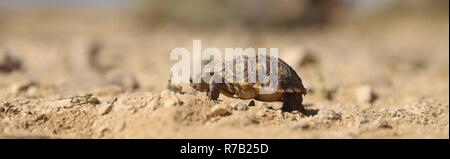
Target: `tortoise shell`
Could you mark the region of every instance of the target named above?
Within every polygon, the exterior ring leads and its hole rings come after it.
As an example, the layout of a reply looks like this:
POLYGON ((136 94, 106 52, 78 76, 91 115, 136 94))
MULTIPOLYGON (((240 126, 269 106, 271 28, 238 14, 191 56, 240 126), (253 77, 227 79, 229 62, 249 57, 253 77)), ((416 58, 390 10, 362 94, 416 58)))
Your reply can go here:
POLYGON ((295 71, 281 59, 268 56, 258 57, 251 57, 243 55, 212 67, 220 67, 218 72, 205 72, 201 75, 209 75, 213 78, 203 78, 202 82, 198 83, 191 83, 192 87, 199 91, 207 92, 207 95, 213 100, 217 100, 220 94, 233 98, 244 99, 244 100, 253 99, 266 102, 272 102, 279 101, 283 102, 283 110, 289 111, 295 109, 303 111, 304 110, 302 105, 303 97, 307 91, 303 85, 301 79, 295 71), (262 89, 272 89, 271 93, 261 93, 262 89), (276 77, 277 83, 271 83, 271 79, 275 79, 276 77), (275 69, 271 70, 271 65, 275 69), (219 79, 219 83, 215 79, 219 79))
POLYGON ((306 94, 306 90, 302 83, 301 79, 292 67, 291 67, 282 60, 278 58, 267 56, 261 58, 244 56, 238 56, 232 60, 224 62, 222 65, 222 71, 220 72, 220 76, 227 87, 221 90, 221 93, 229 97, 244 99, 254 99, 262 101, 283 101, 282 97, 284 93, 298 93, 304 95, 306 94), (275 92, 271 94, 261 94, 259 93, 262 87, 271 88, 275 90, 275 92), (278 85, 271 85, 270 76, 271 71, 274 74, 278 81, 278 85), (271 70, 270 64, 274 65, 277 64, 276 70, 271 70), (276 86, 276 88, 272 87, 276 86))

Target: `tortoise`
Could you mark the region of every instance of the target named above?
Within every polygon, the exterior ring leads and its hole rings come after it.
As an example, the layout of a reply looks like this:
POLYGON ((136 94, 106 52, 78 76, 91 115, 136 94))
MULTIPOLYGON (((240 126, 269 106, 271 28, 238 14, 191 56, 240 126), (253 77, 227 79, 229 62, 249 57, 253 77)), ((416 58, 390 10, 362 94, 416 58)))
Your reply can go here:
POLYGON ((204 72, 201 77, 209 73, 211 78, 204 80, 203 78, 197 83, 193 83, 192 78, 190 80, 190 86, 198 91, 207 93, 208 97, 212 100, 218 100, 220 93, 231 98, 236 98, 246 100, 253 99, 265 102, 283 102, 282 111, 289 112, 295 110, 305 113, 303 105, 302 106, 303 96, 307 94, 307 90, 303 85, 301 79, 292 67, 288 65, 281 59, 269 56, 260 57, 258 56, 251 57, 243 55, 234 58, 234 59, 223 62, 219 72, 204 72), (261 71, 265 73, 267 78, 270 73, 270 63, 275 61, 278 62, 278 74, 274 77, 278 79, 278 84, 272 93, 264 94, 258 93, 264 85, 265 88, 275 85, 270 85, 270 80, 265 79, 260 82, 249 75, 249 73, 261 71), (239 82, 233 82, 232 78, 239 78, 237 77, 239 70, 244 73, 243 79, 239 82), (217 78, 225 82, 215 82, 216 77, 217 78), (266 63, 260 59, 265 58, 266 63))

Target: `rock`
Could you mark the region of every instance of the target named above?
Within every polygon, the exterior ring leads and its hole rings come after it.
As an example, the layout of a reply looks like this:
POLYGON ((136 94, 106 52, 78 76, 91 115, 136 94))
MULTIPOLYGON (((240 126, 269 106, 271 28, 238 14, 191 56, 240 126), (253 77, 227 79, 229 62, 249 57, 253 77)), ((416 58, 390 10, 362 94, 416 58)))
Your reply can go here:
POLYGON ((305 130, 313 128, 312 127, 310 123, 304 122, 302 123, 300 123, 296 125, 291 129, 295 130, 305 130))
POLYGON ((26 90, 26 96, 31 97, 37 97, 39 93, 38 92, 38 87, 34 86, 32 86, 26 90))
POLYGON ((271 104, 264 102, 257 102, 256 105, 256 107, 270 109, 272 107, 271 104))
POLYGON ((282 103, 271 103, 263 102, 259 102, 256 104, 258 108, 259 107, 269 109, 277 110, 281 110, 282 106, 282 103))
POLYGON ((267 116, 267 112, 265 111, 259 111, 254 114, 258 117, 266 117, 267 116))
POLYGON ((224 116, 231 115, 231 111, 229 107, 227 105, 221 104, 216 104, 218 105, 214 105, 211 109, 211 111, 210 115, 213 116, 224 116))
POLYGON ((198 93, 198 91, 193 88, 189 87, 188 86, 184 92, 185 94, 192 95, 197 95, 198 93))
POLYGON ((105 127, 102 127, 98 128, 95 130, 97 134, 101 137, 103 137, 109 133, 111 132, 110 128, 105 127))
POLYGON ((248 105, 249 106, 255 106, 255 101, 253 100, 251 100, 248 105))
POLYGON ((20 81, 15 83, 10 86, 10 91, 13 95, 17 95, 22 92, 27 91, 27 89, 31 87, 31 86, 35 86, 36 84, 35 82, 28 80, 22 80, 24 81, 20 81))
POLYGON ((370 121, 367 116, 363 115, 359 115, 357 118, 357 123, 360 125, 366 124, 370 122, 370 121))
POLYGON ((183 92, 183 89, 181 85, 169 83, 167 86, 167 89, 171 91, 176 93, 185 94, 185 92, 183 92))
POLYGON ((112 111, 113 106, 114 104, 118 99, 119 98, 115 97, 109 101, 105 103, 101 104, 97 111, 98 115, 105 115, 112 111))
POLYGON ((231 102, 231 107, 236 110, 240 111, 244 111, 248 110, 248 108, 247 104, 246 104, 242 102, 233 102, 232 104, 231 102))
POLYGON ((122 87, 128 91, 133 91, 139 88, 139 83, 131 73, 118 69, 113 69, 115 70, 108 71, 105 76, 107 83, 114 85, 117 85, 122 87))
POLYGON ((7 73, 12 72, 12 71, 21 69, 21 62, 18 58, 11 55, 10 54, 8 51, 1 51, 0 54, 0 73, 3 72, 7 73))
POLYGON ((153 100, 149 102, 148 105, 150 108, 150 109, 155 110, 161 107, 161 103, 160 102, 156 100, 153 100))
POLYGON ((318 62, 317 58, 311 51, 304 48, 295 46, 295 47, 286 48, 286 54, 283 59, 287 60, 285 62, 293 67, 301 67, 313 65, 316 65, 318 62))
POLYGON ((355 92, 355 97, 357 101, 357 102, 362 103, 371 103, 375 100, 375 96, 376 96, 371 86, 365 85, 366 86, 361 86, 356 89, 355 92))
POLYGON ((341 114, 333 111, 331 110, 320 110, 317 115, 320 119, 331 120, 340 120, 341 118, 341 114))
POLYGON ((170 96, 169 98, 165 99, 164 103, 164 107, 168 108, 171 107, 181 105, 182 103, 178 97, 174 96, 170 96))
POLYGON ((93 97, 89 98, 85 101, 88 103, 95 105, 101 104, 100 100, 96 97, 93 97))
POLYGON ((272 103, 274 104, 270 104, 270 108, 274 110, 282 110, 280 109, 284 106, 283 105, 282 103, 272 103))
POLYGON ((145 95, 147 94, 140 94, 132 93, 134 94, 126 93, 124 94, 119 96, 119 98, 117 104, 117 108, 128 112, 134 113, 138 111, 138 110, 147 106, 149 101, 148 96, 145 95))
POLYGON ((33 121, 37 122, 41 121, 46 122, 49 118, 47 115, 43 114, 40 115, 33 121))
POLYGON ((172 82, 172 74, 171 72, 166 89, 173 92, 177 93, 184 94, 182 86, 178 84, 176 84, 172 82))
POLYGON ((104 44, 100 41, 97 39, 93 40, 87 40, 84 45, 87 48, 84 48, 86 52, 83 52, 87 58, 86 60, 89 65, 90 69, 94 70, 98 72, 102 73, 111 68, 111 66, 109 65, 105 65, 102 60, 104 58, 101 58, 101 54, 104 49, 104 44))
POLYGON ((15 106, 8 102, 2 102, 0 105, 0 106, 10 108, 15 106))
POLYGON ((111 104, 102 104, 98 109, 98 115, 105 115, 112 111, 113 105, 111 104))
POLYGON ((393 129, 393 128, 389 123, 385 121, 380 121, 380 120, 376 122, 376 124, 377 128, 382 129, 393 129))
POLYGON ((298 65, 301 67, 312 65, 316 65, 318 62, 317 57, 313 55, 310 51, 306 50, 302 55, 301 53, 298 61, 298 65))
POLYGON ((197 95, 198 93, 198 91, 193 88, 188 84, 184 83, 176 84, 170 83, 172 81, 169 81, 169 83, 167 86, 167 90, 171 91, 171 92, 180 94, 197 95))

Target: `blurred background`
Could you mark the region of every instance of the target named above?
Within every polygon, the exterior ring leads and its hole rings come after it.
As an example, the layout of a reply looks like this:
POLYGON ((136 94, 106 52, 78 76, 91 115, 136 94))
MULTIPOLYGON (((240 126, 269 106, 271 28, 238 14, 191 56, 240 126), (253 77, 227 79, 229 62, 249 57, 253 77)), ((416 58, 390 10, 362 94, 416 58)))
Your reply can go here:
MULTIPOLYGON (((166 0, 162 1, 152 0, 1 0, 0 4, 0 47, 1 51, 0 76, 0 88, 4 97, 20 94, 33 97, 43 96, 47 93, 54 94, 95 90, 113 85, 118 87, 119 91, 158 91, 164 89, 169 69, 172 63, 167 59, 172 48, 181 47, 192 48, 192 39, 203 39, 203 48, 210 46, 219 48, 232 47, 276 47, 280 49, 280 56, 300 72, 310 90, 320 90, 326 94, 335 88, 363 84, 389 86, 390 90, 394 81, 410 80, 411 76, 418 77, 417 70, 448 79, 448 0, 442 0, 252 0, 242 1, 220 0, 166 0), (40 90, 29 93, 8 88, 18 81, 27 81, 23 84, 37 83, 40 90), (315 67, 307 67, 312 63, 315 67)), ((415 87, 411 86, 411 92, 418 93, 415 87)))
POLYGON ((219 0, 8 0, 0 0, 0 134, 15 135, 24 133, 76 137, 174 138, 217 137, 248 138, 438 138, 448 138, 449 56, 449 33, 448 0, 219 0), (179 91, 177 87, 168 87, 169 71, 174 62, 169 60, 169 54, 173 48, 184 47, 191 51, 194 38, 202 41, 202 48, 213 47, 223 50, 227 48, 278 48, 280 57, 297 71, 308 91, 303 103, 312 116, 304 116, 298 113, 281 112, 281 103, 262 103, 257 101, 254 107, 249 106, 249 101, 220 97, 220 104, 211 102, 202 94, 184 94, 169 92, 167 88, 179 91))

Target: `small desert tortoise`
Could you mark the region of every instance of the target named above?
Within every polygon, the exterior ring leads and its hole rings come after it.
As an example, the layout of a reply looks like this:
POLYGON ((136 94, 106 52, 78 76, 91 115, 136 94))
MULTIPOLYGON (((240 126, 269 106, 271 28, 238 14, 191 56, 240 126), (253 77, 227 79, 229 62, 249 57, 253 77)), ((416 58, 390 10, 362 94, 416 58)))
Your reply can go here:
MULTIPOLYGON (((208 72, 212 77, 207 83, 202 80, 198 83, 193 83, 191 78, 191 86, 198 91, 206 92, 211 100, 217 100, 220 94, 223 94, 228 97, 242 99, 246 100, 253 99, 265 102, 283 102, 282 111, 290 111, 297 110, 304 113, 304 109, 302 103, 304 94, 306 96, 307 90, 303 85, 301 79, 295 71, 281 59, 268 56, 259 57, 238 56, 232 60, 224 62, 221 69, 218 73, 208 72), (255 81, 254 76, 248 76, 249 72, 257 72, 261 70, 265 73, 266 77, 270 77, 270 62, 277 61, 278 63, 278 74, 274 77, 278 79, 278 85, 274 89, 275 91, 269 94, 265 93, 259 93, 263 85, 265 87, 270 86, 270 80, 266 79, 262 83, 257 80, 255 81), (239 71, 244 73, 243 79, 239 82, 233 82, 233 78, 236 79, 239 71), (216 83, 213 78, 220 78, 222 82, 216 83), (265 58, 265 62, 260 59, 265 58), (249 77, 253 79, 249 81, 249 77)), ((259 75, 255 78, 258 79, 259 75)))

